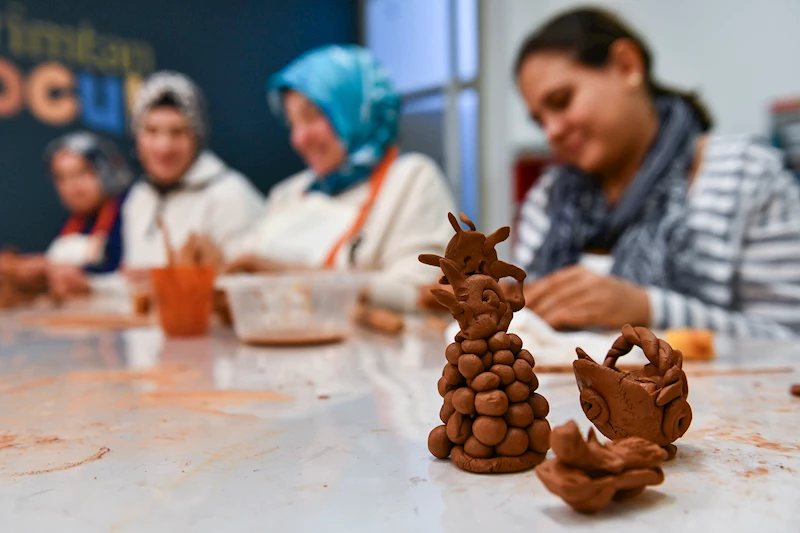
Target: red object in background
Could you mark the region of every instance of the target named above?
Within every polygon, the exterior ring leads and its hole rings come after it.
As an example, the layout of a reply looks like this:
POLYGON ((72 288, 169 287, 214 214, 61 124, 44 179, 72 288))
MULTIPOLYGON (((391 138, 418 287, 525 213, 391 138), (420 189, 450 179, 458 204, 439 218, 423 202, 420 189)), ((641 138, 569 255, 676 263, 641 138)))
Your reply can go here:
POLYGON ((514 163, 513 194, 512 200, 513 208, 513 218, 511 240, 512 248, 516 243, 516 228, 521 206, 527 193, 538 180, 548 166, 552 165, 555 162, 549 154, 537 154, 523 153, 519 155, 514 163))

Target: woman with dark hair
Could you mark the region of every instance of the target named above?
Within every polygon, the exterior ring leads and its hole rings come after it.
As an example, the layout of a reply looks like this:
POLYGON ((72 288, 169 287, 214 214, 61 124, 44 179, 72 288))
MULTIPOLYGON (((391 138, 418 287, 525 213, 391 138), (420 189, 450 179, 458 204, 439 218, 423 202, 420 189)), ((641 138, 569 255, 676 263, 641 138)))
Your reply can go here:
POLYGON ((712 329, 732 336, 792 337, 800 331, 800 186, 783 167, 781 154, 749 137, 709 135, 713 120, 695 95, 668 88, 653 78, 652 56, 644 41, 615 16, 601 9, 581 8, 559 15, 532 34, 520 48, 515 68, 518 85, 532 118, 542 127, 559 164, 547 172, 530 191, 522 207, 515 261, 526 268, 533 282, 525 289, 529 307, 556 328, 618 327, 626 323, 661 328, 691 327, 712 329))

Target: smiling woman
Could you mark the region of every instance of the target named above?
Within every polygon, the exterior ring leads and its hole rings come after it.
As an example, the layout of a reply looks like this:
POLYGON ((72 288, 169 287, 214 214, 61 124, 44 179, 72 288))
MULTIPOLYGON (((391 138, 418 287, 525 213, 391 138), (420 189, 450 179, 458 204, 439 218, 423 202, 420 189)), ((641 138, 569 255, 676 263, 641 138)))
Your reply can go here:
POLYGON ((653 78, 652 56, 643 39, 610 12, 586 7, 561 14, 531 35, 521 48, 516 63, 517 83, 531 115, 545 131, 549 144, 561 163, 550 170, 529 193, 521 211, 516 260, 536 280, 526 291, 527 304, 553 326, 571 328, 602 327, 617 328, 627 323, 659 328, 680 327, 706 328, 738 336, 794 337, 800 329, 800 186, 783 167, 781 154, 746 137, 710 136, 711 118, 695 95, 667 88, 653 78))

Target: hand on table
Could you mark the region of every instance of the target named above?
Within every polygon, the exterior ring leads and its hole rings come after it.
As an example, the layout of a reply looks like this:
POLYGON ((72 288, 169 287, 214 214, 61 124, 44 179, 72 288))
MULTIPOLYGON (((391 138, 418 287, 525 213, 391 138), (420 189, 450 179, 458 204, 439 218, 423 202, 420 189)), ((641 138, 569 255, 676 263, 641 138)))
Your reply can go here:
POLYGON ((648 326, 651 319, 649 300, 646 291, 641 287, 616 277, 598 275, 578 265, 565 268, 540 279, 525 287, 526 306, 542 318, 551 326, 558 329, 580 329, 594 327, 616 329, 626 324, 648 326))
POLYGON ((62 299, 70 296, 85 295, 90 292, 88 278, 81 268, 73 265, 49 265, 47 272, 49 291, 51 295, 58 299, 62 299))
POLYGON ((225 274, 238 273, 274 273, 285 272, 294 268, 282 262, 269 259, 252 254, 247 254, 238 257, 224 267, 222 272, 225 274))

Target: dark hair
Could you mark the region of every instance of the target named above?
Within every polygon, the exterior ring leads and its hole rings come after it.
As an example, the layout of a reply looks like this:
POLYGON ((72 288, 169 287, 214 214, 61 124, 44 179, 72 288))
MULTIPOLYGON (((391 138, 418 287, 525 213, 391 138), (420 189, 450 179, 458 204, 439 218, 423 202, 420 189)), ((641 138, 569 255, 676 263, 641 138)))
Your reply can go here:
POLYGON ((175 96, 170 92, 165 93, 151 104, 150 109, 162 107, 172 108, 176 109, 181 110, 180 104, 175 96))
POLYGON ((653 79, 652 68, 652 55, 645 41, 613 13, 599 8, 584 7, 568 11, 556 16, 529 36, 519 50, 515 64, 515 74, 518 76, 524 62, 535 53, 546 51, 559 51, 571 55, 573 59, 586 66, 597 68, 605 66, 608 62, 610 49, 613 43, 620 39, 629 39, 640 49, 644 64, 644 75, 650 94, 654 98, 664 95, 674 95, 683 98, 691 107, 703 131, 708 131, 712 126, 713 120, 705 105, 694 92, 684 91, 662 85, 653 79))

